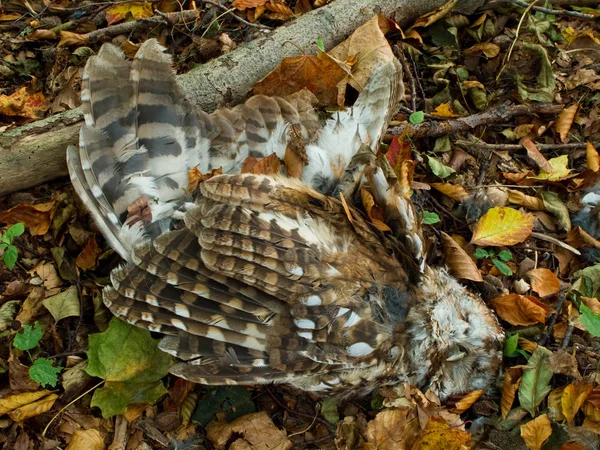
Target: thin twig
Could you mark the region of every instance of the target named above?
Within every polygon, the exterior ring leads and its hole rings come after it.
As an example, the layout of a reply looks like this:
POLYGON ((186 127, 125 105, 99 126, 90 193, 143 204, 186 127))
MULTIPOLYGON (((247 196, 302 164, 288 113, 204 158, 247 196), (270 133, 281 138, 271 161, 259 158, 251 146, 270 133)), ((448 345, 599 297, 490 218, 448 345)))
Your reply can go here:
MULTIPOLYGON (((258 23, 253 23, 249 22, 235 14, 231 14, 235 19, 244 24, 248 26, 259 28, 261 29, 272 30, 272 28, 258 23)), ((231 10, 225 6, 218 3, 210 0, 199 0, 203 3, 209 4, 218 8, 230 14, 231 10)))
POLYGON ((567 289, 561 289, 559 294, 559 298, 557 303, 555 307, 555 311, 552 315, 549 322, 547 327, 547 331, 541 336, 538 342, 542 346, 546 345, 549 338, 553 336, 554 326, 559 316, 563 306, 566 298, 565 291, 567 289))
POLYGON ((511 0, 512 3, 523 7, 530 7, 535 11, 541 12, 545 14, 564 15, 578 18, 583 19, 594 19, 597 17, 592 15, 574 11, 562 10, 554 10, 538 6, 534 6, 522 0, 511 0))
POLYGON ((572 334, 574 330, 574 326, 572 323, 568 323, 564 338, 561 345, 561 349, 565 350, 567 347, 571 338, 572 334))
MULTIPOLYGON (((463 140, 456 140, 455 145, 466 148, 473 148, 481 150, 496 151, 501 151, 505 150, 512 151, 518 151, 524 149, 523 145, 517 144, 490 144, 482 142, 475 142, 463 140)), ((542 144, 536 143, 536 147, 541 151, 571 150, 584 149, 586 148, 586 143, 548 144, 542 144)), ((600 144, 600 142, 591 143, 596 147, 600 144)))
POLYGON ((417 95, 416 90, 416 84, 410 66, 404 53, 397 45, 393 45, 393 51, 396 57, 400 62, 402 66, 404 74, 405 75, 409 85, 411 97, 410 101, 411 103, 410 107, 413 113, 415 112, 417 107, 416 104, 417 95))

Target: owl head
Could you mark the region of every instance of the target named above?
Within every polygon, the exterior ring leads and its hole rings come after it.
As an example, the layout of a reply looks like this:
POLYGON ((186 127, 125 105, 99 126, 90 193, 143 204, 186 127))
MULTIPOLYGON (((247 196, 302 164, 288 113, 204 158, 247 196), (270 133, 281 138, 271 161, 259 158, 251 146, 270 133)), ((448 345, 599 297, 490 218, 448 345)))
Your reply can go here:
POLYGON ((418 305, 411 310, 407 318, 410 343, 411 361, 418 380, 424 380, 422 388, 433 390, 443 401, 454 395, 489 387, 497 376, 501 365, 505 334, 494 315, 487 307, 480 298, 471 293, 454 278, 441 268, 426 268, 417 291, 418 305))

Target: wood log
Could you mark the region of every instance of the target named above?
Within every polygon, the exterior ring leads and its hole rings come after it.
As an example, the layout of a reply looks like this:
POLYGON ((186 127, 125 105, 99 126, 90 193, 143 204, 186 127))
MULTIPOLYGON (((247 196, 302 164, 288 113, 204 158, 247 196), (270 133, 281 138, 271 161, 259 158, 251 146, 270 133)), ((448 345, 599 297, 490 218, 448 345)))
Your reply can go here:
MULTIPOLYGON (((336 0, 329 4, 304 15, 264 36, 238 48, 177 78, 190 99, 206 111, 212 111, 224 103, 238 103, 246 97, 255 83, 276 67, 284 57, 297 56, 303 51, 308 54, 315 54, 317 38, 321 38, 327 50, 335 46, 375 14, 379 13, 394 18, 399 24, 406 24, 423 14, 433 10, 444 4, 447 0, 424 0, 417 2, 413 0, 336 0)), ((0 134, 0 195, 24 189, 68 174, 64 154, 67 146, 76 144, 82 120, 81 109, 74 109, 0 134)), ((460 6, 463 11, 472 11, 481 4, 481 0, 462 0, 460 6)))

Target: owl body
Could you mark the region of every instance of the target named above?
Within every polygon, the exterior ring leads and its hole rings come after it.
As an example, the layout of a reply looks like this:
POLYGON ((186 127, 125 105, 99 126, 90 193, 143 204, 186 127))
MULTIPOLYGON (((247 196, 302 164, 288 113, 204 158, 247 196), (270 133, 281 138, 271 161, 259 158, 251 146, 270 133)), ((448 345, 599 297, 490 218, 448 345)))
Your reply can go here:
POLYGON ((185 101, 174 79, 167 56, 154 40, 144 42, 132 64, 127 62, 115 47, 106 46, 88 62, 83 79, 82 98, 86 124, 82 129, 79 149, 69 148, 68 163, 72 181, 108 241, 127 262, 111 273, 111 283, 103 292, 104 302, 115 315, 129 323, 165 334, 158 347, 180 359, 171 372, 192 381, 210 384, 290 383, 306 390, 343 396, 362 395, 384 385, 408 383, 433 390, 444 399, 455 393, 488 387, 500 364, 504 334, 486 305, 443 270, 425 266, 421 227, 407 193, 400 187, 385 159, 377 158, 374 151, 403 93, 400 68, 395 60, 378 66, 354 105, 319 125, 313 110, 305 103, 258 96, 237 107, 206 114, 185 101), (281 159, 292 145, 306 150, 302 179, 238 173, 247 156, 262 157, 274 153, 281 159), (379 231, 354 199, 368 192, 382 208, 389 231, 379 231), (203 173, 221 167, 224 173, 204 181, 193 195, 186 192, 188 169, 197 168, 203 173), (113 68, 121 79, 114 81, 113 68))

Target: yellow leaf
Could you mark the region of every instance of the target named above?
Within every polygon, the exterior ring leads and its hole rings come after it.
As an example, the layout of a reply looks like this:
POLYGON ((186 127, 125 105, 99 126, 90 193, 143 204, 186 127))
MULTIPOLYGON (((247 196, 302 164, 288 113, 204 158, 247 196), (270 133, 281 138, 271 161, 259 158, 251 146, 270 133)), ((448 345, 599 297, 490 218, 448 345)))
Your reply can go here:
POLYGON ((484 55, 489 58, 494 58, 498 55, 500 51, 500 47, 498 45, 491 42, 484 43, 480 43, 473 46, 463 51, 465 55, 472 55, 480 53, 486 54, 484 55))
POLYGON ((68 446, 67 445, 66 450, 104 450, 104 438, 98 430, 94 429, 80 429, 74 431, 68 446))
POLYGON ((109 7, 106 11, 106 19, 109 26, 115 23, 124 20, 129 14, 134 19, 148 18, 153 16, 152 2, 132 2, 128 3, 119 4, 109 7))
POLYGON ((445 262, 454 276, 461 279, 466 279, 479 282, 484 281, 475 263, 462 247, 451 237, 442 231, 441 237, 444 248, 445 262))
POLYGON ((523 371, 522 368, 513 367, 506 369, 504 380, 500 405, 502 417, 506 419, 514 401, 515 396, 520 384, 523 371))
POLYGON ((412 450, 432 450, 436 449, 453 450, 464 450, 472 448, 473 444, 470 433, 465 431, 450 427, 440 416, 434 416, 429 419, 425 428, 421 433, 417 441, 412 448, 412 450))
POLYGON ((562 412, 568 422, 572 423, 576 413, 577 413, 592 390, 594 386, 588 382, 575 382, 570 384, 564 389, 561 400, 562 412))
POLYGON ((379 412, 373 420, 368 423, 366 434, 367 442, 365 448, 380 449, 409 448, 414 442, 419 431, 417 420, 407 420, 407 415, 410 409, 402 408, 390 408, 379 412))
POLYGON ((23 421, 29 418, 34 417, 49 411, 58 397, 58 394, 51 394, 41 399, 18 408, 8 413, 8 415, 13 421, 18 422, 23 421))
POLYGON ((0 399, 0 416, 5 414, 11 411, 21 407, 38 400, 52 393, 52 391, 46 390, 39 390, 41 391, 30 392, 26 392, 18 394, 10 395, 0 399))
POLYGON ((479 221, 474 231, 471 243, 482 246, 510 246, 524 241, 531 233, 533 229, 533 216, 508 207, 494 207, 487 212, 479 221))
POLYGON ((521 426, 521 435, 529 450, 540 450, 544 442, 549 438, 552 433, 551 424, 548 415, 544 414, 537 417, 531 421, 521 426))
POLYGON ((586 150, 587 168, 597 173, 600 169, 600 156, 598 152, 594 146, 588 141, 586 144, 586 150))
POLYGON ((546 316, 551 309, 532 296, 526 296, 515 294, 509 294, 492 299, 491 302, 496 312, 500 318, 514 325, 532 325, 536 323, 545 323, 546 316))
POLYGON ((437 116, 444 117, 458 117, 458 116, 453 110, 450 104, 451 103, 441 103, 432 113, 432 114, 437 116))
POLYGON ((558 131, 562 141, 564 142, 567 137, 570 130, 578 109, 580 105, 576 103, 563 109, 559 115, 556 124, 556 130, 558 131))
POLYGON ((531 285, 534 292, 543 297, 559 292, 560 288, 560 281, 556 275, 547 268, 537 268, 526 273, 531 278, 531 285))
POLYGON ((48 109, 50 105, 42 92, 38 92, 30 94, 25 86, 9 95, 0 95, 0 115, 15 117, 21 117, 29 119, 40 119, 48 109))
POLYGON ((470 408, 481 396, 484 392, 484 390, 477 390, 471 392, 467 394, 458 401, 456 403, 454 408, 450 409, 450 412, 457 414, 461 414, 470 408))
POLYGON ((462 202, 463 201, 470 197, 469 192, 462 186, 458 184, 446 183, 430 183, 431 187, 432 187, 447 196, 456 201, 462 202))
POLYGON ((561 156, 548 160, 548 162, 552 168, 552 171, 541 170, 539 175, 533 178, 539 180, 557 181, 561 181, 571 177, 571 169, 568 168, 568 155, 561 155, 561 156))
POLYGON ((544 205, 542 200, 536 197, 530 196, 525 194, 521 191, 510 189, 508 192, 508 202, 514 204, 525 207, 531 210, 540 211, 545 210, 544 205))

